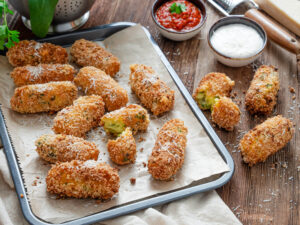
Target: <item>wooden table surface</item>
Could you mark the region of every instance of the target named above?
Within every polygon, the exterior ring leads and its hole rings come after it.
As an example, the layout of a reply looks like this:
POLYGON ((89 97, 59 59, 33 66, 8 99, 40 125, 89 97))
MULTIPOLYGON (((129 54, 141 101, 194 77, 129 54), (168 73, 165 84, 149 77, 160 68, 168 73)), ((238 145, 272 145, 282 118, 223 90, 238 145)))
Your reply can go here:
MULTIPOLYGON (((299 114, 300 110, 299 97, 299 87, 300 67, 297 63, 296 56, 291 54, 272 43, 268 43, 267 48, 263 54, 254 64, 240 68, 229 68, 217 62, 214 58, 207 44, 206 36, 210 27, 220 16, 207 3, 208 17, 204 30, 196 38, 183 42, 173 42, 163 38, 155 27, 150 14, 153 0, 98 0, 91 10, 91 17, 83 28, 120 21, 129 21, 139 23, 148 28, 155 39, 188 89, 191 93, 205 74, 213 71, 224 72, 237 83, 233 91, 238 96, 234 99, 239 105, 242 113, 241 121, 233 132, 228 132, 215 128, 216 132, 227 147, 235 161, 236 170, 232 180, 223 187, 217 190, 221 197, 243 224, 260 224, 293 225, 300 224, 300 186, 300 165, 299 114), (294 137, 286 147, 266 161, 251 168, 242 162, 241 156, 237 148, 237 144, 244 133, 266 119, 265 117, 252 117, 245 110, 244 97, 255 70, 260 64, 271 64, 279 67, 280 77, 280 88, 277 105, 272 115, 282 114, 290 119, 296 124, 294 137), (295 94, 290 93, 290 86, 296 90, 295 94)), ((21 39, 33 37, 32 33, 24 27, 18 15, 12 22, 12 26, 21 31, 21 39)), ((210 115, 206 113, 207 118, 211 121, 210 115)))

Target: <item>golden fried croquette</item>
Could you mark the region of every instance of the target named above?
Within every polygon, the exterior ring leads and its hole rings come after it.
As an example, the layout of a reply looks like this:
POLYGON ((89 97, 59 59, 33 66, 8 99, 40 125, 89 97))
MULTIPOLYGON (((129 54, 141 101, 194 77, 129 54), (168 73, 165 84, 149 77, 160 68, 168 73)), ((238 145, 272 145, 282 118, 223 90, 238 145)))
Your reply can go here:
POLYGON ((127 105, 128 100, 128 96, 126 90, 120 86, 117 82, 103 71, 94 67, 85 67, 81 69, 74 80, 75 84, 81 88, 89 95, 93 94, 100 95, 105 103, 105 107, 108 111, 112 111, 120 108, 127 105))
POLYGON ((120 63, 119 59, 103 48, 96 43, 94 42, 83 39, 82 39, 75 41, 75 42, 72 46, 70 52, 73 58, 73 59, 78 65, 83 66, 93 66, 102 70, 107 74, 108 74, 113 77, 120 69, 120 63))
POLYGON ((279 88, 279 80, 278 69, 272 66, 262 65, 256 72, 248 90, 245 97, 245 104, 248 111, 252 114, 263 114, 267 115, 271 113, 277 101, 277 96, 279 88))
POLYGON ((226 97, 220 97, 212 107, 212 111, 211 115, 212 117, 212 121, 218 125, 220 127, 225 129, 229 131, 233 130, 235 125, 240 121, 240 113, 241 115, 239 108, 230 98, 226 97))
POLYGON ((149 120, 149 116, 147 112, 142 106, 134 104, 132 104, 117 110, 113 111, 104 115, 101 119, 100 125, 103 126, 106 133, 111 134, 117 136, 121 134, 126 128, 126 127, 130 127, 132 131, 133 134, 135 134, 139 131, 146 131, 150 121, 149 120))
POLYGON ((120 179, 117 170, 105 163, 100 163, 94 160, 82 161, 74 160, 70 162, 66 162, 54 165, 49 171, 47 177, 46 176, 47 191, 52 194, 56 194, 62 197, 89 198, 106 199, 112 198, 118 191, 119 187, 120 179))
POLYGON ((133 163, 135 162, 136 154, 136 144, 130 128, 128 126, 121 134, 116 140, 109 140, 107 146, 108 151, 110 156, 110 159, 115 163, 119 165, 124 165, 128 164, 133 163))
POLYGON ((228 97, 232 89, 235 84, 235 82, 233 81, 223 73, 221 73, 214 72, 208 74, 203 77, 195 91, 193 95, 193 97, 197 103, 199 107, 203 110, 211 110, 213 105, 214 105, 216 100, 223 96, 228 97))
POLYGON ((54 119, 54 124, 52 130, 57 134, 62 134, 71 135, 79 137, 85 137, 85 133, 93 128, 98 126, 100 122, 101 118, 104 114, 105 110, 104 107, 104 103, 101 96, 92 95, 90 96, 85 96, 81 97, 74 101, 73 105, 65 108, 58 113, 54 119))
POLYGON ((130 78, 130 84, 133 91, 139 98, 142 104, 147 108, 155 115, 159 115, 165 112, 172 110, 174 103, 174 91, 167 86, 158 76, 154 70, 150 67, 146 66, 142 64, 134 64, 130 66, 131 71, 130 78))
POLYGON ((294 131, 292 122, 288 119, 279 115, 268 119, 264 122, 254 128, 244 135, 239 144, 239 148, 243 157, 244 162, 248 163, 250 167, 251 166, 259 162, 263 162, 271 155, 275 153, 284 147, 291 139, 293 135, 294 131))
POLYGON ((62 82, 52 82, 44 84, 29 85, 20 87, 15 89, 14 94, 10 101, 11 106, 12 110, 16 111, 20 113, 33 113, 54 111, 58 111, 69 105, 71 105, 77 97, 77 90, 76 86, 72 83, 68 81, 62 82))
POLYGON ((37 139, 35 143, 36 147, 36 150, 40 156, 42 158, 47 161, 52 163, 61 162, 65 162, 75 160, 79 160, 83 161, 90 160, 97 160, 99 153, 99 151, 94 143, 85 140, 71 135, 51 134, 46 134, 48 135, 43 135, 37 139))
POLYGON ((16 86, 21 86, 33 84, 38 84, 47 83, 53 81, 73 81, 75 74, 75 70, 71 65, 65 64, 40 64, 36 66, 33 66, 16 67, 10 74, 13 79, 16 86))
POLYGON ((182 166, 184 161, 187 138, 186 138, 188 131, 186 127, 184 126, 184 122, 178 119, 172 119, 164 124, 162 128, 160 129, 151 155, 148 161, 148 170, 151 175, 156 179, 161 180, 168 180, 173 177, 182 166))
POLYGON ((15 67, 20 66, 32 65, 34 66, 40 64, 66 64, 68 61, 68 56, 67 51, 63 47, 59 46, 49 43, 40 43, 33 40, 27 41, 29 40, 23 40, 16 44, 7 51, 6 55, 10 64, 15 67))

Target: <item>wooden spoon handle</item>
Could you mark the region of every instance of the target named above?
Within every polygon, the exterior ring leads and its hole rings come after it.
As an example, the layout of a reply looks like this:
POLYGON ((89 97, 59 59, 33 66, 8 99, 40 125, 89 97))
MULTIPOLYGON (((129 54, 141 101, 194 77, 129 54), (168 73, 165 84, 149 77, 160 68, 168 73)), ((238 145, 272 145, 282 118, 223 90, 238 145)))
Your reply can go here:
POLYGON ((292 53, 299 54, 300 52, 300 43, 284 28, 276 22, 258 10, 256 9, 249 9, 245 14, 245 16, 255 21, 262 26, 265 30, 269 38, 273 41, 292 53))

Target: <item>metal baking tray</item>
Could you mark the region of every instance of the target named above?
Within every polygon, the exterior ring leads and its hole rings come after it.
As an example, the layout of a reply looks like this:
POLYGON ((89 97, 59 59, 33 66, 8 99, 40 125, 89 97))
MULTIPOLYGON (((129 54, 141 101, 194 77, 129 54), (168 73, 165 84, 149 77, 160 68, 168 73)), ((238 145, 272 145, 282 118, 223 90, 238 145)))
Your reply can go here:
MULTIPOLYGON (((192 111, 203 127, 220 154, 231 170, 225 173, 215 180, 202 184, 156 195, 147 199, 138 201, 122 206, 117 206, 98 213, 74 220, 61 223, 66 225, 85 224, 89 224, 113 218, 147 208, 159 205, 180 199, 202 192, 204 192, 218 188, 227 183, 231 178, 234 172, 234 163, 232 158, 228 151, 217 135, 204 115, 199 108, 175 71, 147 29, 143 28, 152 44, 177 86, 181 92, 192 111)), ((0 109, 0 135, 12 177, 23 214, 26 219, 30 224, 45 225, 49 223, 42 220, 34 215, 31 209, 26 192, 23 179, 21 175, 21 171, 8 133, 2 111, 0 109)), ((113 34, 126 28, 136 25, 135 23, 125 22, 120 22, 99 26, 84 30, 77 31, 70 33, 38 40, 41 42, 48 42, 63 46, 69 46, 78 39, 83 38, 90 40, 103 40, 113 34)))

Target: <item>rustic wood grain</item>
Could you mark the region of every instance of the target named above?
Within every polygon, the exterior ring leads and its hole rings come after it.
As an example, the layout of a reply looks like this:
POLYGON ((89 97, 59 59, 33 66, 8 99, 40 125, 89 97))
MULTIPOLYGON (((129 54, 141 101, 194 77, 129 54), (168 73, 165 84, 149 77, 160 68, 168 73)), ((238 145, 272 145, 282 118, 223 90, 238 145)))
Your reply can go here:
MULTIPOLYGON (((120 21, 129 21, 140 23, 149 29, 151 33, 191 93, 205 74, 213 71, 224 72, 236 82, 233 92, 237 93, 235 100, 239 105, 242 112, 241 121, 233 132, 228 132, 215 128, 217 133, 226 145, 235 161, 236 169, 232 180, 218 191, 221 197, 239 218, 243 224, 260 224, 293 225, 300 224, 299 206, 300 186, 300 156, 299 121, 300 103, 299 99, 300 57, 298 55, 298 68, 296 56, 291 54, 272 43, 268 43, 267 49, 263 54, 254 64, 240 68, 232 68, 224 66, 215 60, 207 44, 206 36, 210 26, 220 17, 207 3, 208 19, 204 29, 196 38, 183 42, 173 42, 164 38, 159 34, 152 21, 150 10, 154 0, 98 0, 91 10, 91 16, 84 28, 120 21), (244 100, 245 92, 248 88, 256 67, 262 64, 271 64, 279 68, 280 78, 280 88, 277 105, 273 115, 281 114, 291 119, 295 124, 295 134, 293 139, 286 147, 266 161, 251 168, 243 163, 237 148, 238 143, 244 133, 266 119, 265 117, 252 117, 245 111, 244 100), (289 86, 297 90, 295 94, 290 93, 289 86), (292 99, 293 94, 297 99, 292 99)), ((23 25, 19 19, 15 28, 21 31, 21 38, 30 38, 34 37, 23 25)), ((211 121, 209 113, 206 113, 207 118, 211 121)))

